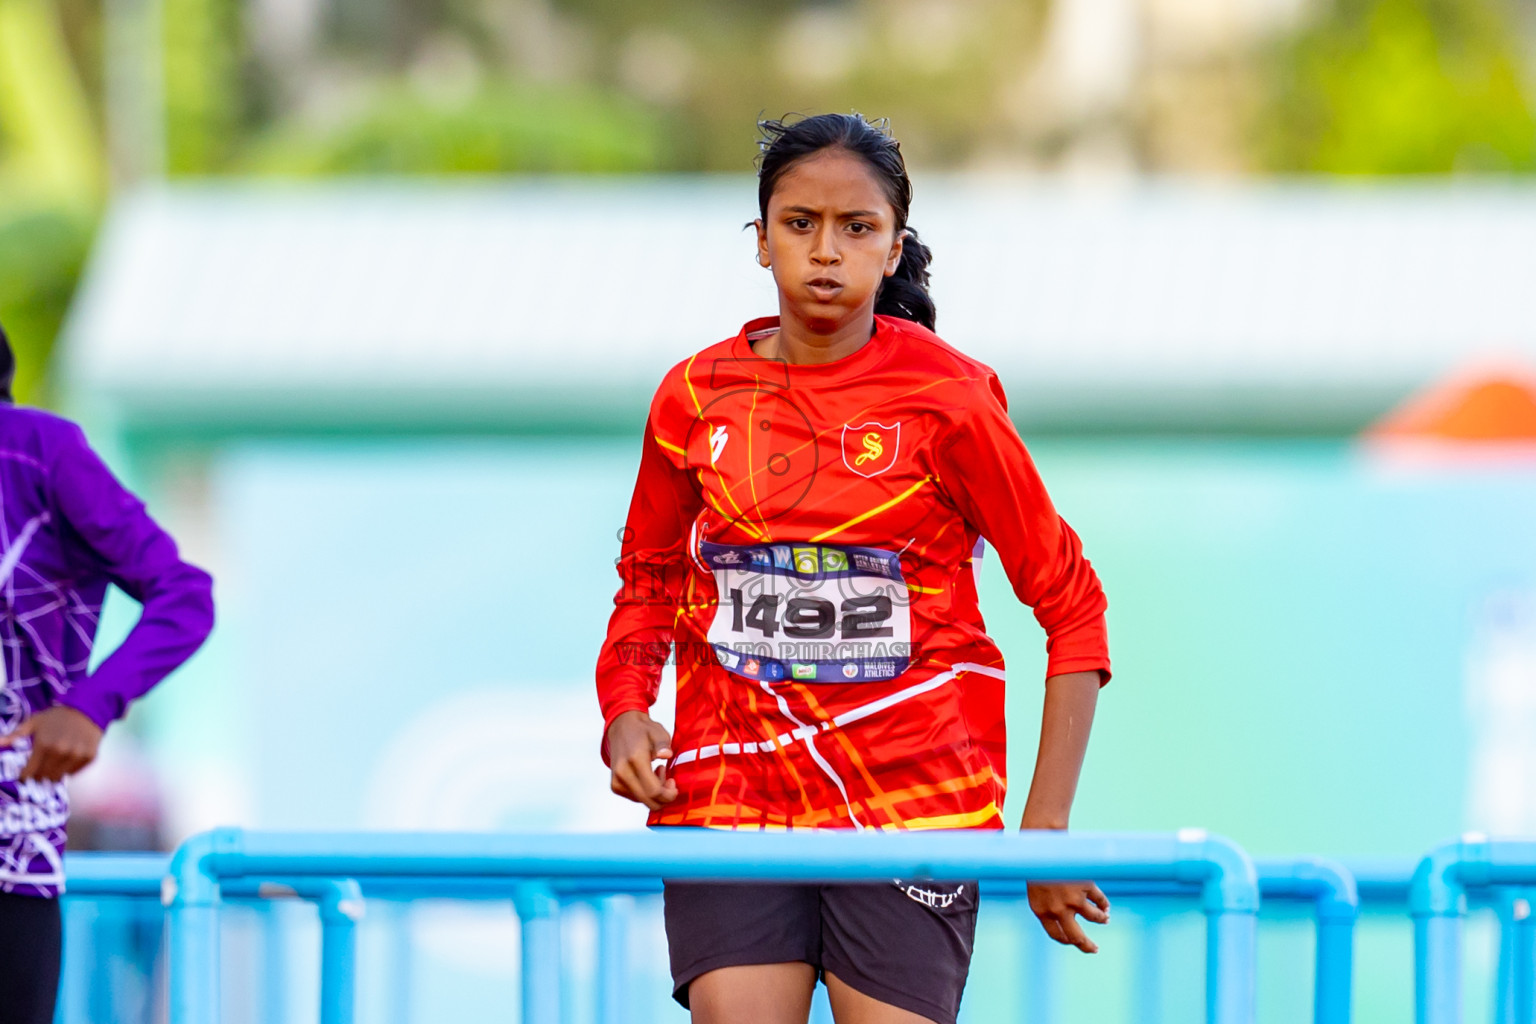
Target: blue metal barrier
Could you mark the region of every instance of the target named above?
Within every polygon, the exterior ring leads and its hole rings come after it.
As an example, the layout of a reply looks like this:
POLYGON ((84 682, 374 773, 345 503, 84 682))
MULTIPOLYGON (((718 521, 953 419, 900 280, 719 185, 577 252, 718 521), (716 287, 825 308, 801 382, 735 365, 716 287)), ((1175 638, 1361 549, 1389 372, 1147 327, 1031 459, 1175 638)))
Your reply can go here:
POLYGON ((1495 895, 1495 908, 1500 924, 1500 938, 1495 998, 1496 1024, 1536 1024, 1536 920, 1531 913, 1534 890, 1523 888, 1499 889, 1495 895))
MULTIPOLYGON (((1255 864, 1257 881, 1263 902, 1299 903, 1313 906, 1317 927, 1314 991, 1314 1024, 1348 1024, 1352 1014, 1354 933, 1360 902, 1352 874, 1337 862, 1317 857, 1259 859, 1255 864)), ((1146 920, 1136 967, 1137 981, 1134 987, 1146 1021, 1157 1020, 1161 972, 1161 938, 1155 916, 1146 920)), ((1101 887, 1111 899, 1198 897, 1199 887, 1177 882, 1106 881, 1101 887)), ((1055 1019, 1051 980, 1040 968, 1040 956, 1032 957, 1028 987, 1033 997, 1021 1020, 1026 1024, 1055 1019)), ((1026 882, 995 882, 986 887, 986 896, 1021 899, 1026 896, 1026 882)), ((1032 915, 1025 913, 1021 922, 1025 929, 1039 931, 1032 915)), ((1030 935, 1038 952, 1038 936, 1030 935)))
POLYGON ((615 889, 626 878, 653 888, 656 878, 854 881, 892 878, 974 878, 994 882, 1091 877, 1102 880, 1176 883, 1197 888, 1207 917, 1207 1021, 1211 1024, 1251 1024, 1254 1015, 1255 919, 1260 896, 1253 864, 1235 844, 1191 830, 1176 836, 993 833, 872 835, 814 833, 745 835, 680 829, 630 835, 345 835, 269 834, 222 830, 189 839, 174 857, 169 887, 171 1024, 210 1024, 219 1018, 218 919, 220 898, 233 882, 258 878, 356 879, 366 891, 392 888, 396 896, 447 894, 470 883, 513 880, 524 932, 523 1020, 529 1024, 556 1024, 559 1020, 558 905, 561 888, 615 889))
POLYGON ((1261 892, 1265 900, 1292 900, 1313 903, 1317 922, 1314 988, 1314 1021, 1318 1024, 1347 1024, 1352 1018, 1354 932, 1359 913, 1360 899, 1353 876, 1338 863, 1321 858, 1298 858, 1287 860, 1262 860, 1257 863, 1261 892))
MULTIPOLYGON (((223 890, 229 898, 260 900, 298 898, 316 904, 321 924, 321 971, 320 1024, 352 1024, 355 1015, 356 925, 363 915, 363 892, 354 880, 301 877, 278 880, 247 878, 232 880, 223 890)), ((167 894, 172 858, 156 854, 70 854, 66 856, 67 899, 113 897, 163 900, 167 894)))
MULTIPOLYGON (((619 1024, 624 1020, 630 894, 656 893, 663 873, 687 877, 814 879, 965 876, 986 879, 985 896, 1022 901, 1028 878, 1096 877, 1111 896, 1203 899, 1211 924, 1208 946, 1208 1021, 1252 1019, 1252 915, 1248 871, 1265 901, 1311 902, 1318 922, 1315 1021, 1332 1024, 1349 1021, 1354 925, 1360 905, 1411 908, 1416 934, 1416 994, 1419 1024, 1460 1021, 1460 922, 1469 901, 1495 908, 1501 925, 1496 1000, 1497 1024, 1536 1024, 1536 917, 1530 910, 1536 879, 1536 842, 1496 842, 1473 835, 1433 851, 1410 877, 1405 861, 1353 862, 1353 873, 1321 859, 1263 860, 1253 867, 1230 843, 1191 832, 1176 836, 906 836, 890 840, 853 836, 727 836, 689 831, 679 834, 568 837, 277 836, 224 831, 196 838, 172 861, 159 855, 68 855, 69 900, 167 898, 185 941, 187 920, 202 928, 216 921, 219 898, 262 901, 285 895, 315 902, 322 919, 322 1022, 351 1024, 355 997, 355 927, 363 896, 395 900, 429 897, 507 899, 516 905, 524 930, 525 1011, 530 1022, 559 1020, 559 911, 562 904, 590 902, 598 916, 598 1021, 619 1024)), ((199 980, 173 963, 173 1011, 176 1024, 202 1019, 174 1009, 175 993, 217 997, 217 974, 199 980)), ((1156 927, 1149 926, 1137 976, 1155 972, 1156 927)), ((1031 985, 1033 1022, 1050 998, 1049 985, 1031 985)), ((192 966, 213 971, 217 939, 192 966)), ((1030 915, 1021 916, 1026 929, 1038 930, 1030 915)))
MULTIPOLYGON (((1479 887, 1466 883, 1464 895, 1468 907, 1489 907, 1495 912, 1499 926, 1499 946, 1494 985, 1493 1024, 1536 1024, 1536 938, 1536 916, 1529 911, 1536 900, 1536 890, 1520 887, 1479 887)), ((1346 863, 1356 879, 1362 907, 1408 912, 1418 860, 1406 858, 1352 859, 1346 863)))
MULTIPOLYGON (((1421 861, 1413 877, 1409 899, 1415 930, 1415 999, 1417 1024, 1459 1024, 1462 1018, 1461 973, 1461 932, 1468 887, 1525 886, 1536 885, 1536 841, 1491 841, 1483 835, 1471 834, 1435 849, 1421 861)), ((1529 927, 1506 919, 1504 933, 1513 933, 1509 945, 1513 1020, 1528 1024, 1536 1011, 1536 964, 1531 963, 1529 927)))

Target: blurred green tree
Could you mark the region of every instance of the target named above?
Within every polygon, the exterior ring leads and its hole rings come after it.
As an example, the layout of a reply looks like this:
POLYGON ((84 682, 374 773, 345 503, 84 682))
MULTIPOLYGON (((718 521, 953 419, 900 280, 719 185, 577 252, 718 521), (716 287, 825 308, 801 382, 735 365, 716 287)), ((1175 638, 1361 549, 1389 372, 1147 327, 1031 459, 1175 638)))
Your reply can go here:
POLYGON ((163 37, 166 167, 170 174, 195 175, 225 170, 243 142, 242 105, 240 10, 237 0, 161 0, 163 37))
POLYGON ((667 130, 661 116, 633 99, 592 89, 553 88, 499 82, 482 88, 466 99, 440 100, 399 87, 380 92, 360 113, 339 126, 320 128, 291 122, 280 125, 254 145, 243 166, 254 172, 303 175, 606 172, 654 171, 668 168, 667 130))
POLYGON ((0 158, 0 173, 26 181, 29 187, 67 202, 88 201, 98 198, 105 185, 105 172, 99 131, 87 96, 69 54, 55 9, 45 0, 0 0, 0 158))
POLYGON ((45 371, 51 348, 86 255, 105 182, 104 157, 92 105, 71 58, 57 12, 46 0, 0 0, 0 315, 17 355, 16 397, 25 403, 46 401, 45 371))
POLYGON ((0 205, 0 320, 9 336, 17 358, 16 398, 23 403, 46 404, 49 397, 46 371, 51 350, 86 257, 94 226, 94 216, 78 207, 73 209, 53 202, 20 203, 13 201, 0 205))
POLYGON ((1270 170, 1355 175, 1536 171, 1536 124, 1510 12, 1497 0, 1340 0, 1275 56, 1271 101, 1262 111, 1256 134, 1264 163, 1270 170))

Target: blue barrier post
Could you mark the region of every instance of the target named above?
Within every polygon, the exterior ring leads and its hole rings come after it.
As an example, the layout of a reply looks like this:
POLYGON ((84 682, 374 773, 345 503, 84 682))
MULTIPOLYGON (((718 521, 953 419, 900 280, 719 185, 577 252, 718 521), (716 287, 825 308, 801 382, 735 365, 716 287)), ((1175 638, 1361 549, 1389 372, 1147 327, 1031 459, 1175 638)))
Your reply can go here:
POLYGON ((1256 1003, 1255 972, 1252 966, 1256 960, 1256 912, 1239 913, 1207 910, 1207 970, 1206 987, 1207 1020, 1211 1022, 1244 1020, 1253 1021, 1256 1003))
POLYGON ((1048 960, 1055 944, 1045 931, 1025 899, 1016 904, 1016 917, 1021 933, 1021 955, 1024 959, 1025 990, 1019 1004, 1021 1024, 1036 1024, 1057 1019, 1055 975, 1048 960))
POLYGON ((1511 934, 1509 941, 1512 1021, 1516 1024, 1536 1024, 1536 919, 1532 913, 1532 889, 1519 889, 1512 894, 1508 927, 1511 934))
POLYGON ((1518 896, 1516 890, 1503 889, 1495 895, 1494 907, 1499 926, 1499 950, 1495 978, 1493 998, 1495 1010, 1494 1019, 1496 1024, 1512 1024, 1515 1019, 1514 1003, 1514 971, 1515 955, 1514 946, 1516 935, 1514 925, 1518 896))
POLYGON ((355 1016, 356 992, 356 931, 364 906, 360 889, 355 881, 330 881, 318 902, 322 935, 320 1010, 320 1024, 353 1024, 355 1016))
POLYGON ((170 975, 168 1016, 172 1024, 213 1024, 221 1019, 219 972, 220 940, 220 882, 210 869, 213 854, 236 849, 241 839, 237 830, 223 829, 189 838, 174 855, 167 875, 163 899, 168 909, 170 975))
POLYGON ((1184 830, 1179 833, 1180 841, 1207 846, 1207 856, 1223 862, 1205 886, 1203 902, 1207 920, 1206 1016, 1210 1024, 1226 1021, 1253 1020, 1256 1010, 1257 917, 1260 895, 1254 863, 1234 844, 1211 842, 1202 830, 1184 830))
POLYGON ((1307 899, 1314 903, 1317 923, 1314 989, 1314 1021, 1318 1024, 1348 1024, 1352 1014, 1352 989, 1355 927, 1359 913, 1359 895, 1353 875, 1338 863, 1322 858, 1261 859, 1256 865, 1263 898, 1307 899))
POLYGON ((1536 841, 1491 841, 1481 834, 1470 834, 1432 850, 1420 863, 1413 877, 1409 903, 1415 926, 1416 1024, 1460 1024, 1462 1017, 1461 994, 1461 920, 1465 913, 1467 886, 1536 885, 1536 841))
POLYGON ((290 990, 288 965, 290 957, 284 941, 285 908, 274 905, 259 906, 262 946, 261 1003, 261 1020, 266 1024, 287 1024, 289 1014, 288 995, 290 990))
POLYGON ((522 974, 522 1024, 560 1024, 561 966, 561 942, 558 899, 548 885, 530 881, 517 887, 514 894, 514 903, 521 922, 522 974))
POLYGON ((629 930, 633 901, 630 896, 614 895, 600 898, 596 905, 598 919, 597 996, 597 1024, 625 1024, 627 997, 625 990, 630 975, 629 930))
POLYGON ((65 1022, 91 1021, 95 1015, 93 995, 99 952, 95 947, 95 926, 99 918, 99 907, 96 903, 83 902, 72 895, 61 906, 64 934, 64 947, 56 1019, 65 1022))
POLYGON ((1134 971, 1133 989, 1135 1002, 1132 1015, 1137 1024, 1162 1024, 1163 980, 1165 966, 1164 939, 1166 907, 1154 906, 1141 911, 1141 926, 1134 971))
POLYGON ((829 993, 824 985, 817 985, 813 991, 808 1024, 836 1024, 831 1010, 829 993))
MULTIPOLYGON (((240 879, 224 887, 228 896, 254 897, 267 903, 287 898, 298 898, 314 902, 318 908, 321 928, 320 1024, 352 1024, 355 1018, 356 986, 356 926, 363 916, 364 906, 361 890, 356 881, 301 878, 290 882, 254 882, 240 879)), ((277 1021, 286 1020, 287 1010, 281 997, 286 990, 285 970, 275 965, 286 963, 279 936, 280 928, 275 927, 274 905, 268 912, 268 1018, 277 1021)))

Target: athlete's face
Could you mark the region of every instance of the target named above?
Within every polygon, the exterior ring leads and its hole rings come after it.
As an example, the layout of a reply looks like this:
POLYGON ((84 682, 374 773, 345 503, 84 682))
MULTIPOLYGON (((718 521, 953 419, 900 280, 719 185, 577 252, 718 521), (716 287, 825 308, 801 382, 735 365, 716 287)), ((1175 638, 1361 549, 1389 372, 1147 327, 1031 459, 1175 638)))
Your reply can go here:
POLYGON ((757 221, 759 261, 771 268, 780 294, 781 307, 815 330, 833 331, 869 313, 883 279, 895 272, 901 256, 902 243, 894 211, 874 173, 862 158, 841 149, 826 149, 796 163, 781 176, 768 203, 766 220, 757 221))

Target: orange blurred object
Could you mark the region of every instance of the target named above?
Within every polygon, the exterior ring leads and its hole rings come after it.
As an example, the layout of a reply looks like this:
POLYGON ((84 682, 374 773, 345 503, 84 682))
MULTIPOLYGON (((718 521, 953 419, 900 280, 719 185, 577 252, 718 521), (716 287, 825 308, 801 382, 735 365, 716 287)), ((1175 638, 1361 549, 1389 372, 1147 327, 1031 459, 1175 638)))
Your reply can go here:
POLYGON ((1412 441, 1423 442, 1536 444, 1536 372, 1516 365, 1462 372, 1415 395, 1365 431, 1366 440, 1376 442, 1412 441))

